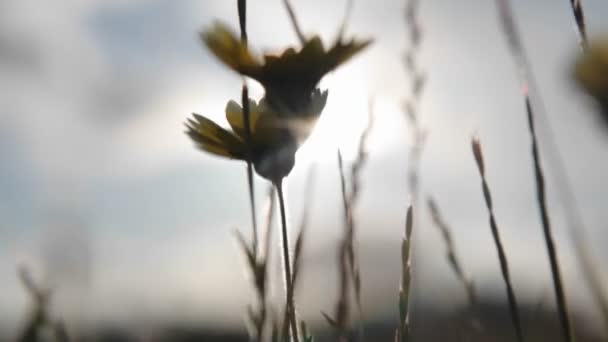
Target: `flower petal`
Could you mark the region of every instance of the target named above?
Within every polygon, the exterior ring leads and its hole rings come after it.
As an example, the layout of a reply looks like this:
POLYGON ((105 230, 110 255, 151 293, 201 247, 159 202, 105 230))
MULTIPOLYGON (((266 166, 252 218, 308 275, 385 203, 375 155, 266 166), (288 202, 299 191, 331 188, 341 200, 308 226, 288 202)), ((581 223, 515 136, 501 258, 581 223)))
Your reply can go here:
MULTIPOLYGON (((242 139, 244 140, 246 136, 245 131, 244 119, 243 117, 242 108, 236 101, 232 100, 227 103, 225 111, 227 120, 235 133, 242 139)), ((255 127, 258 119, 260 115, 257 104, 253 100, 249 100, 249 112, 251 132, 253 136, 255 131, 255 127)))
POLYGON ((186 126, 186 134, 196 143, 197 147, 203 150, 218 155, 238 159, 245 159, 246 153, 246 147, 243 141, 232 133, 224 129, 205 117, 197 114, 193 114, 194 119, 188 119, 186 126))
POLYGON ((209 48, 214 55, 230 68, 242 74, 254 77, 262 65, 251 53, 245 44, 242 43, 228 27, 228 26, 220 22, 215 22, 211 29, 201 32, 200 36, 205 45, 209 48))
POLYGON ((347 61, 356 54, 364 49, 372 43, 372 40, 358 41, 351 39, 349 42, 337 41, 327 52, 324 63, 324 66, 327 73, 347 61))
MULTIPOLYGON (((281 119, 268 107, 263 98, 258 105, 254 101, 250 101, 250 118, 252 141, 255 149, 260 149, 276 144, 284 136, 287 125, 281 125, 281 119)), ((235 132, 241 139, 245 140, 245 133, 241 106, 234 101, 230 101, 226 107, 226 116, 228 121, 235 132)))

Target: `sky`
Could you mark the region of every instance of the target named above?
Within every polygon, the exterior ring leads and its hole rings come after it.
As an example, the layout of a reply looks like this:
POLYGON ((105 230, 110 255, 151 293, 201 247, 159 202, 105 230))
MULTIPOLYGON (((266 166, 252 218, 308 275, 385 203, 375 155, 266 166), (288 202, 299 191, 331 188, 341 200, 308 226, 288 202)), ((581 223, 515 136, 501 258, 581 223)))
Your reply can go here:
MULTIPOLYGON (((251 291, 234 235, 236 228, 248 235, 250 227, 244 164, 207 155, 196 150, 183 132, 183 123, 193 111, 224 123, 223 114, 226 101, 239 98, 241 78, 223 66, 198 42, 197 33, 219 19, 237 29, 236 6, 233 1, 107 0, 64 0, 48 3, 30 0, 5 0, 0 3, 0 283, 0 324, 13 328, 27 310, 28 299, 15 275, 16 265, 27 265, 38 280, 56 289, 55 306, 64 317, 92 322, 114 322, 126 317, 140 321, 179 319, 240 327, 251 291)), ((418 59, 428 79, 420 105, 421 123, 429 131, 420 169, 422 195, 435 197, 454 232, 455 243, 466 269, 485 295, 504 296, 475 165, 469 149, 472 134, 483 142, 488 179, 494 195, 496 214, 512 268, 516 292, 533 303, 552 293, 535 199, 529 139, 517 71, 501 33, 493 0, 434 0, 421 3, 419 21, 424 36, 418 59)), ((401 0, 358 0, 346 29, 347 36, 375 39, 371 47, 322 80, 320 87, 330 91, 326 108, 309 141, 298 152, 297 166, 288 179, 287 193, 291 227, 297 227, 303 203, 306 175, 313 164, 316 171, 309 239, 305 251, 303 281, 299 293, 302 315, 316 321, 320 310, 331 311, 335 291, 335 251, 341 231, 342 219, 336 152, 339 147, 349 164, 354 158, 359 135, 366 124, 371 98, 375 124, 370 137, 368 162, 363 172, 361 198, 355 210, 366 303, 372 316, 392 313, 398 291, 399 247, 409 196, 406 175, 411 137, 400 107, 410 90, 401 59, 408 44, 401 0)), ((589 232, 590 247, 600 263, 608 258, 602 248, 608 241, 603 226, 608 219, 605 207, 608 141, 593 115, 594 107, 570 79, 571 66, 579 51, 578 38, 568 1, 517 1, 512 1, 544 102, 589 232)), ((447 306, 461 304, 465 296, 446 263, 440 235, 429 222, 426 208, 421 207, 415 242, 418 297, 431 304, 447 306)), ((297 42, 280 0, 259 0, 248 4, 250 45, 259 52, 278 51, 297 42)), ((550 164, 545 163, 550 209, 568 294, 574 311, 591 314, 594 310, 578 272, 550 164)), ((305 34, 319 34, 327 45, 335 37, 344 12, 344 1, 292 0, 305 34)), ((584 3, 591 38, 608 33, 606 2, 589 0, 584 3)), ((256 182, 259 211, 264 205, 267 184, 259 178, 256 182)), ((252 97, 259 99, 264 90, 251 80, 252 97)))

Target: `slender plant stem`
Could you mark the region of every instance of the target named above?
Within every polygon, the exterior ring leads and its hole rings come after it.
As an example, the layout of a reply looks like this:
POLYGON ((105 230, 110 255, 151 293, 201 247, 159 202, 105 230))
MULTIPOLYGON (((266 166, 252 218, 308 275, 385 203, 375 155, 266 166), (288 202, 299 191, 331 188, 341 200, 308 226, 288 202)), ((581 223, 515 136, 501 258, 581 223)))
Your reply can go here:
MULTIPOLYGON (((241 96, 243 121, 245 129, 245 139, 247 147, 247 175, 249 195, 251 215, 252 219, 253 241, 253 245, 252 249, 255 257, 258 252, 258 234, 256 212, 253 173, 251 143, 251 135, 250 114, 248 90, 245 79, 243 79, 243 83, 241 96)), ((241 36, 241 40, 243 44, 247 45, 248 41, 248 37, 246 27, 246 0, 238 0, 237 2, 239 21, 241 36)))
POLYGON ((515 293, 512 286, 507 258, 500 236, 494 213, 491 192, 485 176, 485 169, 480 141, 475 138, 472 141, 472 149, 482 181, 482 187, 485 203, 488 211, 490 227, 496 247, 499 259, 501 270, 506 287, 507 292, 507 296, 512 322, 514 326, 518 342, 523 342, 523 333, 521 325, 515 293))
POLYGON ((534 165, 537 195, 544 237, 549 258, 558 311, 562 330, 566 341, 570 342, 574 341, 573 333, 568 312, 567 304, 555 245, 546 201, 546 193, 544 176, 541 165, 534 123, 533 113, 529 98, 527 95, 525 101, 527 113, 528 124, 532 142, 531 147, 534 165))
POLYGON ((541 130, 538 135, 542 136, 543 132, 546 146, 545 155, 547 161, 552 169, 553 178, 559 185, 556 189, 559 193, 570 235, 577 258, 576 258, 586 283, 596 299, 603 315, 604 321, 608 321, 608 297, 605 292, 603 282, 596 270, 594 261, 585 223, 579 206, 558 145, 549 121, 543 100, 540 95, 539 88, 526 51, 521 41, 521 36, 514 20, 509 0, 497 0, 498 11, 504 33, 518 69, 520 81, 529 98, 535 114, 535 118, 541 130))
POLYGON ((350 313, 349 296, 351 286, 349 279, 354 280, 353 272, 354 266, 353 236, 354 232, 354 226, 351 203, 348 196, 346 186, 346 182, 344 173, 343 160, 340 150, 337 151, 340 180, 344 219, 344 234, 338 250, 339 272, 339 296, 336 307, 335 320, 338 330, 338 340, 342 341, 348 339, 348 321, 350 313))
POLYGON ((289 1, 290 0, 283 0, 284 5, 287 11, 294 30, 301 44, 304 45, 306 41, 305 37, 301 29, 296 17, 295 12, 289 1))
POLYGON ((279 203, 281 219, 282 247, 283 253, 284 269, 286 288, 286 319, 288 319, 291 327, 291 337, 294 342, 299 342, 297 322, 295 312, 295 304, 293 292, 294 288, 291 268, 291 262, 289 248, 289 243, 285 205, 282 183, 282 179, 274 183, 277 192, 279 203))
POLYGON ((469 304, 472 310, 476 308, 477 298, 475 288, 471 279, 466 275, 461 262, 456 253, 455 243, 454 242, 451 229, 443 218, 436 202, 429 196, 427 203, 432 221, 439 230, 443 239, 445 247, 447 260, 459 281, 461 282, 465 290, 469 304))
POLYGON ((570 0, 571 7, 579 33, 580 37, 580 43, 583 50, 586 50, 588 47, 588 41, 585 21, 583 9, 581 2, 581 0, 570 0))
POLYGON ((251 138, 250 116, 249 107, 248 89, 245 83, 243 84, 242 91, 242 98, 243 116, 245 128, 245 139, 247 143, 247 174, 249 198, 252 222, 253 246, 253 251, 256 256, 258 252, 258 235, 256 211, 255 200, 255 192, 253 174, 253 169, 250 144, 251 138))
POLYGON ((247 44, 248 38, 247 32, 246 29, 246 8, 247 0, 238 0, 237 3, 238 10, 239 16, 239 22, 241 34, 241 41, 245 44, 247 44))

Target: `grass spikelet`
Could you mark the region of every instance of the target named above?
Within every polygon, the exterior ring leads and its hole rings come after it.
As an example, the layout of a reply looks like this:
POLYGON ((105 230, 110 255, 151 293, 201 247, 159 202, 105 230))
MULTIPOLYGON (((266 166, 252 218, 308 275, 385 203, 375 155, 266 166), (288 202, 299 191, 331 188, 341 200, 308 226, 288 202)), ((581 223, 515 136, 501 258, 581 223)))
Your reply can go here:
POLYGON ((554 285, 555 297, 561 325, 565 340, 570 342, 574 340, 565 294, 555 243, 553 238, 546 197, 545 181, 540 159, 534 122, 533 112, 529 98, 526 94, 525 99, 526 110, 530 135, 536 185, 536 191, 544 238, 550 263, 553 285, 554 285))
POLYGON ((497 223, 495 218, 492 199, 490 189, 487 182, 485 174, 485 168, 481 144, 477 138, 473 138, 471 142, 473 154, 481 177, 482 188, 484 199, 489 215, 489 221, 492 234, 497 251, 501 270, 504 282, 506 287, 509 310, 518 342, 523 342, 523 333, 515 293, 512 286, 509 270, 509 266, 504 248, 502 244, 497 223))
POLYGON ((399 294, 399 324, 395 334, 395 342, 406 342, 410 341, 410 327, 411 329, 409 302, 410 304, 411 290, 411 240, 414 222, 413 207, 410 205, 407 210, 405 228, 405 236, 402 241, 401 250, 402 273, 401 282, 401 288, 399 294))
POLYGON ((306 39, 296 17, 294 9, 289 0, 283 0, 283 3, 287 11, 293 28, 301 44, 304 45, 306 41, 306 39))
POLYGON ((580 44, 584 51, 588 46, 588 41, 584 13, 582 5, 581 0, 570 0, 571 9, 579 32, 580 38, 580 44))
MULTIPOLYGON (((534 73, 528 59, 526 51, 521 43, 520 34, 515 22, 509 0, 497 0, 499 18, 511 52, 514 58, 519 74, 520 82, 529 100, 531 109, 533 109, 540 131, 537 135, 541 135, 544 140, 546 148, 545 157, 552 170, 552 174, 557 185, 556 190, 559 196, 568 226, 570 238, 572 240, 577 262, 587 285, 595 298, 595 302, 599 305, 605 324, 605 329, 608 329, 608 298, 605 292, 605 285, 598 275, 595 269, 597 263, 593 259, 586 227, 570 180, 566 171, 565 164, 562 157, 553 132, 549 124, 544 104, 540 95, 534 73)), ((574 7, 578 7, 582 20, 582 8, 579 1, 571 0, 574 7)))
POLYGON ((429 197, 427 203, 432 221, 441 233, 444 243, 446 252, 446 258, 451 268, 454 272, 457 278, 463 286, 470 306, 473 308, 476 306, 477 298, 473 281, 465 274, 464 269, 460 260, 457 255, 450 227, 448 225, 443 218, 441 214, 438 206, 434 200, 429 197))

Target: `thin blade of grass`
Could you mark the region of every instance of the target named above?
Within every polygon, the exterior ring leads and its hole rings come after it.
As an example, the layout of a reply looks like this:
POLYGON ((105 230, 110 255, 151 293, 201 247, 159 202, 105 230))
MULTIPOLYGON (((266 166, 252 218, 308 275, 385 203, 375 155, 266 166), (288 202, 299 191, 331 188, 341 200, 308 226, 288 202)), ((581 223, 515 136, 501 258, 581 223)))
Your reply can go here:
POLYGON ((538 128, 543 130, 537 133, 544 139, 546 148, 545 157, 551 168, 553 177, 557 184, 556 190, 564 212, 571 240, 576 254, 576 258, 586 283, 596 300, 595 301, 600 308, 605 323, 605 329, 608 329, 608 297, 605 290, 606 286, 597 274, 589 240, 585 223, 562 157, 547 116, 545 106, 540 95, 534 73, 528 59, 527 53, 521 42, 521 35, 515 22, 509 0, 497 0, 499 18, 512 55, 513 55, 522 87, 529 97, 531 106, 539 123, 538 128))
POLYGON ((289 0, 283 0, 284 5, 287 11, 293 28, 301 44, 304 45, 306 41, 305 37, 301 29, 299 24, 294 10, 289 0))
POLYGON ((546 197, 545 181, 540 159, 535 128, 533 111, 530 102, 529 98, 526 94, 525 102, 531 142, 531 150, 533 158, 535 180, 536 182, 536 191, 544 237, 549 258, 557 306, 562 330, 566 341, 573 341, 574 339, 562 278, 555 244, 553 236, 546 197))
POLYGON ((478 139, 473 138, 471 144, 474 157, 480 174, 483 194, 489 217, 489 221, 492 234, 497 251, 502 275, 506 287, 509 310, 518 342, 523 342, 524 338, 515 294, 511 281, 508 262, 504 248, 501 240, 497 223, 495 217, 490 189, 485 176, 485 167, 481 144, 478 139))

